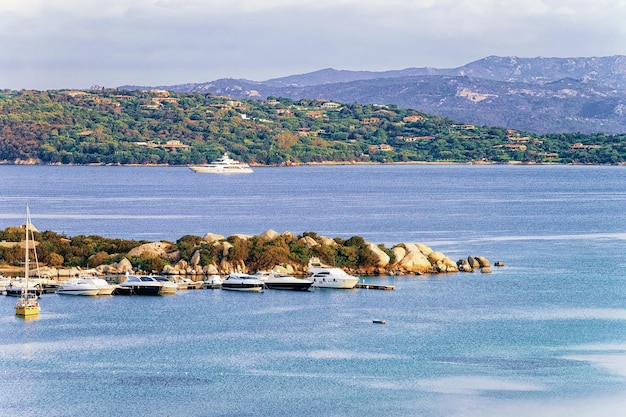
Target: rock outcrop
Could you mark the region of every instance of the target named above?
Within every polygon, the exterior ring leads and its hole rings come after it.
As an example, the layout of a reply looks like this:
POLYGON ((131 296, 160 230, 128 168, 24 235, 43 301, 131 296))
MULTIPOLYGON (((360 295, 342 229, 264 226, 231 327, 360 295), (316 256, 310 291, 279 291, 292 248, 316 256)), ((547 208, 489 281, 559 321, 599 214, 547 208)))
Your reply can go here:
MULTIPOLYGON (((272 268, 277 271, 297 275, 306 273, 306 261, 296 262, 304 250, 314 254, 335 253, 340 257, 342 253, 353 254, 355 250, 359 251, 368 250, 366 265, 353 266, 353 273, 365 275, 394 275, 469 272, 479 269, 483 273, 491 272, 489 260, 482 256, 470 256, 455 262, 443 253, 433 249, 425 244, 406 242, 395 245, 391 250, 383 250, 379 245, 361 240, 358 246, 346 246, 346 251, 342 252, 343 239, 334 239, 310 233, 298 236, 290 232, 279 234, 273 230, 268 230, 259 235, 261 240, 248 242, 253 236, 249 235, 237 234, 227 238, 219 234, 207 233, 200 244, 191 252, 186 248, 188 258, 182 260, 180 253, 173 244, 166 242, 157 242, 144 244, 132 249, 127 254, 128 258, 157 257, 164 261, 163 274, 180 275, 203 275, 226 274, 232 272, 249 272, 250 266, 241 260, 242 250, 248 250, 248 245, 254 245, 256 251, 266 247, 273 249, 280 258, 272 268), (304 248, 286 258, 284 254, 285 244, 298 246, 304 248), (203 250, 207 251, 207 245, 212 246, 205 255, 215 260, 209 264, 203 264, 203 250), (270 243, 280 238, 282 240, 274 245, 270 243), (246 242, 238 242, 234 237, 246 242)), ((109 274, 122 274, 133 269, 131 262, 126 257, 117 264, 97 266, 98 273, 109 274)), ((267 265, 267 257, 263 263, 267 265)))

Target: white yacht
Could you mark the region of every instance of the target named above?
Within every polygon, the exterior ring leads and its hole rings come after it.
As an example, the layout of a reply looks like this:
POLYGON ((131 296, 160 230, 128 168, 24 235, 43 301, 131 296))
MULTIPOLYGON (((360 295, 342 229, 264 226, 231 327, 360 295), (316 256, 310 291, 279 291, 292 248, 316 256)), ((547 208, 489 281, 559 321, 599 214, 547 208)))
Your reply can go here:
POLYGON ((313 275, 309 278, 314 281, 311 287, 322 288, 351 289, 355 287, 359 280, 358 278, 348 274, 343 270, 341 268, 328 266, 323 264, 316 258, 312 258, 309 262, 309 270, 313 275))
POLYGON ((60 285, 56 291, 57 294, 71 295, 90 296, 97 296, 99 292, 99 287, 92 283, 91 283, 84 279, 78 278, 70 278, 65 282, 60 285))
POLYGON ((245 174, 253 172, 252 168, 247 164, 230 158, 227 153, 224 153, 222 157, 208 164, 199 166, 190 166, 189 168, 195 172, 200 173, 229 174, 245 174))
POLYGON ((87 282, 99 288, 99 292, 98 290, 98 295, 112 295, 116 287, 108 283, 105 279, 95 276, 85 276, 80 278, 87 282))
POLYGON ((231 273, 222 283, 221 288, 224 290, 240 291, 257 292, 262 292, 264 287, 264 283, 255 276, 241 273, 231 273))

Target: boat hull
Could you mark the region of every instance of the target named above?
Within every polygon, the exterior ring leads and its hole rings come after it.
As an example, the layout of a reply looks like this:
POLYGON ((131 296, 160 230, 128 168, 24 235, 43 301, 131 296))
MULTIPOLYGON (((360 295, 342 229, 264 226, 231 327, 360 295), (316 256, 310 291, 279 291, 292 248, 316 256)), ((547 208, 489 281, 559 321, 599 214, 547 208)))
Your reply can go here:
POLYGON ((82 288, 78 289, 61 289, 61 288, 56 291, 57 294, 63 295, 86 296, 95 296, 99 295, 99 288, 87 289, 82 288))
POLYGON ((16 303, 15 310, 15 314, 22 317, 33 316, 40 314, 40 308, 39 304, 36 300, 28 299, 21 299, 16 303))
POLYGON ((277 290, 307 291, 311 287, 313 283, 312 281, 301 280, 287 281, 269 281, 265 281, 266 288, 277 290), (303 282, 296 282, 301 281, 303 282))
POLYGON ((131 289, 131 294, 136 295, 152 296, 156 296, 161 295, 161 287, 159 286, 143 286, 137 285, 139 286, 134 286, 130 287, 131 289))
POLYGON ((327 279, 315 280, 311 287, 320 288, 346 289, 353 289, 358 282, 358 277, 353 279, 345 279, 329 280, 327 279))
MULTIPOLYGON (((6 290, 6 295, 8 296, 17 297, 21 297, 22 295, 22 289, 17 287, 7 287, 6 290)), ((28 291, 28 295, 33 296, 39 296, 44 292, 40 289, 36 288, 29 288, 28 291)))
POLYGON ((262 292, 264 288, 260 285, 256 284, 229 284, 223 283, 221 288, 224 290, 234 291, 253 292, 262 292))

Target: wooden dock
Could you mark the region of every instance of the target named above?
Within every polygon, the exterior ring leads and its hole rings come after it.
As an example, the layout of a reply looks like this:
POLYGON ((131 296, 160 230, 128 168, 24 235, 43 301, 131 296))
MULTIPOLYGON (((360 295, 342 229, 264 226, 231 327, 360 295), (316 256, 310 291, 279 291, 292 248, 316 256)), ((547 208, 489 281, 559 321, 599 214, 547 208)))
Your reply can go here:
POLYGON ((396 286, 386 285, 375 284, 363 283, 357 283, 355 287, 354 288, 368 289, 385 290, 394 290, 396 286))

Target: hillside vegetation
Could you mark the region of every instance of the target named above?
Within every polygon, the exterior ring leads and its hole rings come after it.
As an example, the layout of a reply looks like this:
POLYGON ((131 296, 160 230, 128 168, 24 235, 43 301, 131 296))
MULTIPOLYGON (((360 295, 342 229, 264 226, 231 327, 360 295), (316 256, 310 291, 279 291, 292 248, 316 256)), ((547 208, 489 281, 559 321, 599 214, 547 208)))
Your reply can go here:
POLYGON ((390 105, 367 105, 308 99, 298 100, 270 97, 266 100, 241 100, 201 93, 177 93, 160 90, 144 91, 102 90, 87 91, 0 91, 0 161, 7 163, 81 164, 162 164, 181 165, 205 163, 228 151, 238 159, 257 165, 273 165, 332 162, 453 162, 618 164, 626 161, 625 135, 594 135, 570 134, 538 135, 500 128, 472 125, 390 105))

